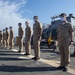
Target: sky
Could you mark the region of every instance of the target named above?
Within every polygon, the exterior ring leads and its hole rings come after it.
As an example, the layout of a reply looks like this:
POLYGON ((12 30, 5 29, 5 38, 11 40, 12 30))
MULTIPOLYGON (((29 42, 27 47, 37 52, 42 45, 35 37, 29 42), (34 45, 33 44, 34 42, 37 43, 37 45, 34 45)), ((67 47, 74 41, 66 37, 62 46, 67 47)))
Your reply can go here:
POLYGON ((71 13, 75 16, 75 0, 0 0, 0 30, 4 29, 6 27, 12 26, 14 31, 15 36, 19 35, 17 34, 18 30, 18 23, 21 22, 24 30, 25 28, 25 21, 29 21, 30 22, 30 26, 33 27, 33 16, 37 15, 38 17, 39 15, 39 21, 43 23, 41 24, 45 23, 49 23, 51 22, 51 18, 50 17, 57 15, 58 15, 64 12, 64 13, 68 14, 67 15, 71 13))

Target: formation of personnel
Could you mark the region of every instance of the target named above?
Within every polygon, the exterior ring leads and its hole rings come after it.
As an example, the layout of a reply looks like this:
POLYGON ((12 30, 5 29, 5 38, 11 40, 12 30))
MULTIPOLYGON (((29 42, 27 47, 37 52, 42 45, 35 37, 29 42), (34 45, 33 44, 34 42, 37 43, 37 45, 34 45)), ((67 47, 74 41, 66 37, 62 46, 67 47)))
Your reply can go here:
POLYGON ((8 32, 8 28, 7 27, 4 29, 3 30, 3 34, 1 30, 0 33, 0 46, 2 46, 4 48, 12 49, 14 46, 14 36, 13 31, 11 26, 9 27, 10 31, 11 32, 8 32))
MULTIPOLYGON (((42 32, 42 25, 38 20, 38 16, 34 16, 33 18, 34 22, 33 27, 33 42, 34 52, 34 56, 35 54, 34 58, 31 59, 38 60, 40 59, 40 44, 42 32)), ((30 25, 29 27, 29 23, 27 20, 25 23, 26 26, 25 31, 25 54, 23 55, 27 55, 25 56, 30 55, 31 51, 31 35, 32 31, 30 25)), ((20 23, 18 23, 19 28, 18 29, 19 45, 19 51, 17 52, 23 52, 24 51, 23 48, 23 38, 24 32, 22 26, 22 24, 20 23)))
MULTIPOLYGON (((34 16, 33 18, 34 22, 33 27, 33 40, 34 54, 34 58, 31 59, 38 60, 40 59, 40 44, 42 32, 42 25, 38 20, 38 16, 34 16)), ((12 28, 10 25, 9 30, 10 28, 10 32, 8 32, 8 28, 7 27, 4 29, 3 30, 3 36, 1 32, 0 30, 0 36, 1 34, 0 39, 0 44, 2 44, 3 48, 7 48, 11 49, 14 48, 14 33, 12 28), (4 43, 1 42, 2 40, 3 42, 4 43)), ((27 55, 26 56, 31 54, 31 40, 32 30, 30 26, 29 27, 29 23, 27 20, 25 23, 26 26, 25 31, 25 54, 23 55, 27 55)), ((17 52, 24 52, 23 45, 23 38, 24 32, 22 27, 22 23, 18 23, 19 29, 18 27, 18 31, 19 45, 19 51, 17 52)))
MULTIPOLYGON (((73 30, 71 25, 66 19, 66 14, 64 13, 63 12, 60 16, 61 20, 61 24, 58 26, 57 33, 58 43, 60 55, 61 60, 60 61, 60 67, 59 65, 58 69, 62 69, 63 71, 67 71, 68 69, 68 67, 70 63, 70 53, 69 46, 73 40, 72 33, 73 30)), ((40 44, 42 32, 42 24, 39 22, 38 17, 39 16, 34 16, 33 18, 34 22, 33 27, 33 41, 34 53, 34 57, 31 59, 38 60, 40 59, 40 44)), ((11 26, 9 27, 10 31, 10 33, 9 35, 8 28, 4 29, 3 30, 3 35, 1 30, 0 32, 0 45, 4 45, 3 46, 5 49, 6 47, 12 49, 14 46, 14 33, 11 26), (2 42, 3 40, 3 44, 2 42)), ((32 30, 28 21, 26 21, 25 24, 26 25, 25 32, 25 54, 23 54, 27 56, 31 54, 31 40, 32 30)), ((24 32, 22 27, 22 23, 18 23, 19 28, 18 29, 19 44, 19 51, 17 52, 23 52, 24 51, 23 46, 23 38, 24 32)))

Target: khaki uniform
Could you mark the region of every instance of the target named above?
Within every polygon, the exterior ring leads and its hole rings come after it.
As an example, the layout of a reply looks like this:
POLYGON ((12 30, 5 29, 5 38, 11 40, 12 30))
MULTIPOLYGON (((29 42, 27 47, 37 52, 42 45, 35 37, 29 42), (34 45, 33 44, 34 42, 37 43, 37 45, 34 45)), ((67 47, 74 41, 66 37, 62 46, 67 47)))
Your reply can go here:
POLYGON ((19 29, 18 27, 18 31, 19 41, 19 51, 23 51, 23 30, 21 26, 19 29))
POLYGON ((13 30, 10 30, 10 48, 13 48, 14 46, 14 35, 13 30))
POLYGON ((67 67, 69 65, 70 61, 70 52, 69 48, 70 42, 72 39, 72 31, 73 31, 70 23, 69 22, 65 22, 65 24, 61 23, 58 27, 57 32, 58 44, 60 53, 61 61, 60 66, 64 66, 67 67))
POLYGON ((30 26, 27 26, 25 30, 25 46, 26 54, 30 54, 31 50, 31 46, 30 42, 31 36, 31 30, 30 26))
POLYGON ((39 22, 35 22, 33 26, 33 42, 34 50, 35 58, 40 58, 40 40, 42 32, 42 26, 39 22))
POLYGON ((6 31, 6 47, 10 48, 9 47, 9 33, 10 32, 6 31))
POLYGON ((6 47, 6 35, 3 31, 3 47, 6 47))
POLYGON ((2 46, 2 36, 3 38, 1 31, 0 33, 0 46, 2 46))

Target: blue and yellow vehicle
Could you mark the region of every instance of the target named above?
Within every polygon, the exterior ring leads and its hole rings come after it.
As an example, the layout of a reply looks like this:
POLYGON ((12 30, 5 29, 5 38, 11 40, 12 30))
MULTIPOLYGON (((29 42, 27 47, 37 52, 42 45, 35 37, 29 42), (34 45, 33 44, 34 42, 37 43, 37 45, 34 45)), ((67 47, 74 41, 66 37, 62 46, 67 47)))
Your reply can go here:
MULTIPOLYGON (((61 23, 60 16, 58 15, 59 16, 55 16, 51 17, 52 21, 51 22, 51 26, 49 28, 45 28, 42 33, 42 40, 44 41, 40 41, 47 44, 48 48, 53 49, 53 51, 57 48, 58 44, 57 43, 57 29, 59 24, 61 23)), ((75 24, 75 17, 71 14, 69 14, 68 18, 67 16, 67 21, 69 21, 72 25, 73 27, 75 24)))
POLYGON ((55 38, 53 38, 54 31, 52 30, 50 29, 52 28, 47 28, 43 30, 42 35, 42 39, 41 43, 43 43, 47 45, 49 49, 53 49, 54 52, 56 48, 56 42, 55 38))

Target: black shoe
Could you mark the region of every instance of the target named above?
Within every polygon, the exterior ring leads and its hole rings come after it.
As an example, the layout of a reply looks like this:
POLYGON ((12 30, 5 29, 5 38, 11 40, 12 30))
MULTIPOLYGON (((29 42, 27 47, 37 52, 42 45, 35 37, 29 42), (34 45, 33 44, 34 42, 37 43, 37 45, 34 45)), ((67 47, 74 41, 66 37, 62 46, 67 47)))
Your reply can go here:
POLYGON ((75 51, 74 54, 72 55, 75 55, 75 51))
POLYGON ((17 52, 22 52, 20 50, 17 52))
POLYGON ((12 48, 9 48, 10 51, 12 48))
POLYGON ((36 61, 41 59, 39 58, 37 58, 33 60, 35 60, 36 61))
POLYGON ((27 56, 31 54, 25 53, 27 54, 23 54, 27 56))
POLYGON ((36 59, 36 57, 31 58, 34 59, 36 59))
POLYGON ((67 69, 69 68, 65 67, 61 70, 65 72, 69 70, 67 69))
POLYGON ((61 66, 57 67, 58 70, 60 70, 64 68, 64 66, 61 66))
POLYGON ((21 53, 21 52, 25 52, 23 51, 19 51, 21 50, 17 51, 21 53))
POLYGON ((33 61, 36 61, 40 59, 40 58, 35 57, 31 59, 35 60, 33 61))

